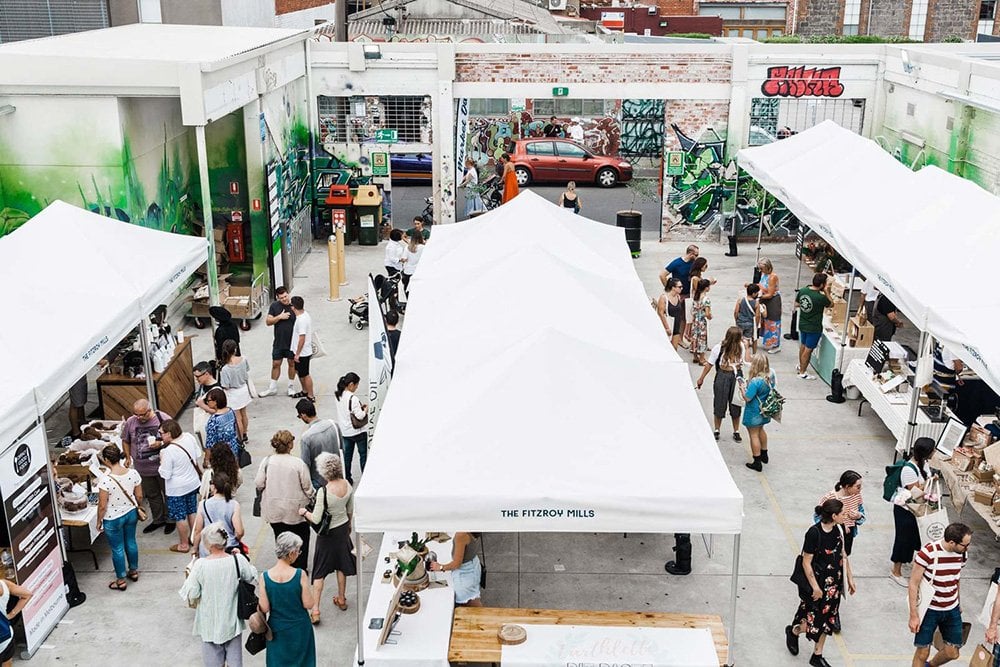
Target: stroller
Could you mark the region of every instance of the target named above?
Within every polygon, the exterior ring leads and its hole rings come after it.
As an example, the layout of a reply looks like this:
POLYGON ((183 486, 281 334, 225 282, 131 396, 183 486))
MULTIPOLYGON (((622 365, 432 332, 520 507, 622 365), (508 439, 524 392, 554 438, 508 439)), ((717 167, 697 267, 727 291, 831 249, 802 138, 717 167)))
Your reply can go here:
POLYGON ((369 323, 369 307, 366 294, 348 300, 350 304, 348 319, 349 323, 353 322, 356 329, 360 331, 369 323), (358 319, 354 323, 354 317, 358 319))
MULTIPOLYGON (((405 303, 398 301, 398 288, 402 275, 398 273, 393 276, 387 277, 380 274, 373 277, 373 284, 375 288, 379 307, 383 313, 394 310, 401 314, 405 311, 405 303)), ((353 322, 356 329, 360 331, 369 323, 369 310, 370 306, 366 293, 350 299, 348 321, 353 322)))

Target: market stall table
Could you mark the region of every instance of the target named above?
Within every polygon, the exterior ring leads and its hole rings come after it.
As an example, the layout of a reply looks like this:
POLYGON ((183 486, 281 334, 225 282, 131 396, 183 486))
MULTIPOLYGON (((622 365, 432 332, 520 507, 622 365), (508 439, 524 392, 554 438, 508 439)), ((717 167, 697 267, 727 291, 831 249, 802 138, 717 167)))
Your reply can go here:
MULTIPOLYGON (((824 318, 824 329, 819 344, 812 354, 810 365, 821 379, 829 385, 832 380, 832 371, 837 368, 837 356, 842 344, 842 333, 832 325, 830 318, 824 318)), ((853 360, 858 359, 864 361, 869 352, 870 347, 853 347, 849 344, 843 348, 843 360, 841 368, 846 368, 853 360)), ((839 326, 843 326, 842 321, 839 326)))
MULTIPOLYGON (((903 390, 883 393, 880 385, 875 378, 863 359, 855 359, 849 364, 845 373, 845 385, 854 385, 897 440, 897 449, 905 433, 909 410, 909 384, 900 385, 903 390)), ((924 411, 918 409, 916 423, 913 432, 913 438, 928 437, 937 440, 944 429, 951 414, 950 410, 945 409, 942 421, 932 421, 924 411)))
POLYGON ((89 553, 93 559, 95 570, 99 569, 98 561, 96 553, 93 549, 88 547, 78 548, 74 547, 72 535, 72 528, 88 528, 89 544, 93 545, 101 533, 97 525, 98 507, 93 504, 88 504, 87 509, 76 512, 68 512, 60 508, 58 510, 61 525, 66 528, 65 532, 66 538, 66 552, 71 553, 89 553))
MULTIPOLYGON (((363 622, 366 667, 379 667, 385 665, 404 665, 408 667, 448 667, 448 649, 455 603, 450 573, 441 573, 448 586, 419 590, 420 608, 415 614, 403 614, 385 645, 377 646, 382 630, 370 628, 372 618, 384 618, 395 590, 395 584, 383 582, 382 573, 387 569, 395 569, 395 558, 388 564, 385 559, 398 550, 398 542, 411 539, 409 533, 387 533, 383 535, 363 622)), ((437 555, 439 562, 451 561, 451 541, 445 543, 427 542, 428 550, 437 555)))
POLYGON ((721 617, 714 615, 668 613, 521 609, 478 607, 457 607, 454 611, 448 660, 452 662, 473 662, 500 663, 502 648, 497 634, 501 625, 508 623, 524 625, 559 625, 625 627, 690 628, 706 628, 711 631, 720 665, 727 664, 728 644, 721 617))
MULTIPOLYGON (((178 344, 164 372, 154 373, 153 378, 159 410, 173 417, 178 415, 194 393, 193 364, 190 338, 178 344)), ((97 378, 100 409, 104 419, 111 420, 126 418, 132 415, 132 406, 136 400, 147 398, 146 380, 118 374, 106 373, 97 378)))
MULTIPOLYGON (((997 522, 999 517, 993 514, 991 506, 975 500, 972 489, 978 482, 970 472, 961 472, 941 457, 940 453, 935 452, 931 462, 933 468, 939 470, 943 479, 949 490, 955 510, 961 515, 965 507, 969 507, 985 521, 992 531, 996 539, 1000 540, 1000 526, 997 522)), ((959 517, 952 517, 955 521, 959 517)))

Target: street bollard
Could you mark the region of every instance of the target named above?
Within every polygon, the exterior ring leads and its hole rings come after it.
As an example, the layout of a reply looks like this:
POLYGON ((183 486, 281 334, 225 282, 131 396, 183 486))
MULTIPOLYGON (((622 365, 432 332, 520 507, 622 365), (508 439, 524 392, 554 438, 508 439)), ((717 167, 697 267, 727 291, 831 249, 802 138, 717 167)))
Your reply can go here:
POLYGON ((338 277, 341 272, 340 263, 337 258, 339 254, 335 238, 332 234, 328 239, 329 277, 329 294, 328 301, 335 302, 341 300, 339 289, 339 284, 338 277))
POLYGON ((336 225, 336 248, 339 286, 344 286, 348 284, 346 277, 345 255, 344 228, 343 224, 336 225))

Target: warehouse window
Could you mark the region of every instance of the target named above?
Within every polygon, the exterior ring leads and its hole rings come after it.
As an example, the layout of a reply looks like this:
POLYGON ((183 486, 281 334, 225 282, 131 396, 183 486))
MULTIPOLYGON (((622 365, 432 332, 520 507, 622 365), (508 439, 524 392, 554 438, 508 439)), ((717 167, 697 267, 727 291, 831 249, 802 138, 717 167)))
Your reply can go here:
POLYGON ((982 0, 980 5, 979 20, 977 26, 977 32, 980 34, 992 34, 994 25, 994 21, 996 13, 997 0, 982 0))
POLYGON ((751 105, 748 145, 752 146, 770 143, 783 136, 785 128, 797 133, 814 126, 826 120, 832 120, 846 129, 858 134, 862 134, 865 104, 865 98, 847 99, 798 99, 754 98, 751 105))
POLYGON ((423 96, 372 96, 338 97, 318 96, 318 114, 320 133, 320 144, 329 143, 363 142, 373 140, 377 129, 396 129, 399 143, 430 143, 430 108, 423 96))
POLYGON ((909 39, 924 41, 929 0, 912 0, 912 4, 909 28, 909 39))
POLYGON ((500 98, 474 98, 469 100, 469 115, 474 116, 505 116, 509 114, 510 109, 509 100, 500 98))
POLYGON ((561 98, 557 99, 533 99, 533 113, 535 118, 547 118, 553 115, 559 117, 586 116, 591 117, 614 113, 616 104, 614 100, 592 99, 572 99, 561 98))

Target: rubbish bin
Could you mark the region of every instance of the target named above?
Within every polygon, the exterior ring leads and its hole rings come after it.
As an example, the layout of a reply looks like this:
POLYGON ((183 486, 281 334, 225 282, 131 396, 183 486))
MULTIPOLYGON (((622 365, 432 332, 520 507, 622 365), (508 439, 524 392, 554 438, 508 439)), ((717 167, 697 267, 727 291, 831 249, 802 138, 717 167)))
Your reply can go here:
POLYGON ((637 258, 640 254, 641 236, 641 228, 642 216, 641 212, 632 210, 617 211, 617 226, 625 229, 625 236, 630 251, 633 258, 637 258))
POLYGON ((353 201, 348 185, 331 185, 323 207, 326 211, 321 211, 320 220, 327 237, 333 233, 338 224, 345 225, 345 243, 350 243, 350 236, 346 232, 346 223, 349 218, 349 212, 353 201))
POLYGON ((353 199, 359 223, 359 245, 376 246, 379 242, 379 230, 381 226, 381 211, 382 197, 377 185, 363 185, 358 187, 357 195, 353 199))

